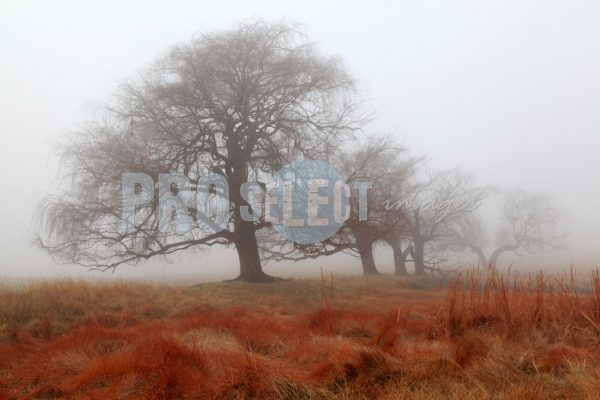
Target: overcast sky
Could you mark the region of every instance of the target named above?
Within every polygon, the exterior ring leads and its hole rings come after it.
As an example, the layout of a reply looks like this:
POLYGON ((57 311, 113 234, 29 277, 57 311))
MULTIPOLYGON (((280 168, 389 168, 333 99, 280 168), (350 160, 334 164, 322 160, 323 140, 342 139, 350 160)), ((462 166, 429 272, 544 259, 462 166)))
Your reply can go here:
MULTIPOLYGON (((58 164, 51 145, 88 118, 109 99, 117 84, 151 62, 171 45, 188 40, 196 33, 232 27, 239 20, 252 18, 287 19, 305 24, 306 31, 324 53, 340 55, 360 84, 361 90, 376 118, 369 130, 393 134, 414 153, 427 154, 437 168, 460 167, 476 174, 477 182, 552 194, 570 217, 571 234, 569 250, 554 260, 596 266, 600 260, 600 76, 600 2, 590 1, 341 1, 210 1, 49 1, 0 0, 0 172, 2 201, 0 231, 0 276, 40 276, 73 274, 79 268, 54 265, 47 256, 29 246, 31 220, 36 202, 54 187, 58 164)), ((201 257, 197 264, 187 259, 167 271, 210 274, 219 263, 218 277, 235 276, 237 257, 222 253, 201 257)), ((163 272, 162 264, 117 272, 117 277, 163 272)), ((359 272, 359 263, 343 258, 338 263, 348 262, 359 272)), ((305 267, 314 273, 322 259, 305 267)), ((277 274, 274 265, 266 271, 277 274)), ((380 263, 392 263, 385 256, 380 263)))

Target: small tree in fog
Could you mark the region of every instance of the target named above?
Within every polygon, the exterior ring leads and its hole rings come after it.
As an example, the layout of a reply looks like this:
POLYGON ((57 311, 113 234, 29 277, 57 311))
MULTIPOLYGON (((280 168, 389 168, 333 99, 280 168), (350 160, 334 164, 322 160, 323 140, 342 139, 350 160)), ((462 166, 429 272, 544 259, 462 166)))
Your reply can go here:
POLYGON ((402 215, 402 222, 398 224, 398 230, 390 235, 388 242, 394 240, 399 241, 391 247, 395 252, 395 257, 401 268, 410 252, 412 256, 416 275, 424 274, 427 269, 431 269, 447 261, 447 254, 453 251, 453 247, 448 240, 453 237, 458 226, 463 225, 465 220, 469 219, 472 211, 476 209, 487 195, 488 189, 474 186, 470 176, 459 170, 451 170, 429 174, 423 179, 417 179, 394 205, 389 203, 388 207, 397 209, 402 215), (410 245, 406 244, 404 250, 400 244, 409 241, 410 245))
MULTIPOLYGON (((102 120, 91 123, 62 147, 69 178, 63 195, 44 201, 41 212, 42 228, 38 243, 58 259, 104 270, 179 251, 213 245, 234 246, 239 256, 240 268, 239 279, 250 281, 270 281, 270 277, 263 272, 255 232, 270 225, 262 217, 256 221, 247 221, 240 216, 240 206, 249 206, 240 193, 240 186, 248 181, 264 182, 263 177, 296 158, 318 158, 335 153, 338 143, 356 128, 353 82, 338 59, 320 55, 295 27, 284 24, 243 23, 237 29, 202 35, 187 44, 175 47, 134 80, 125 83, 117 95, 117 102, 107 109, 102 120), (121 179, 124 172, 146 173, 157 183, 159 173, 177 173, 186 177, 193 187, 173 187, 173 192, 199 189, 194 186, 208 173, 218 173, 226 177, 229 190, 230 210, 229 229, 206 235, 194 225, 185 233, 170 232, 166 234, 159 230, 158 196, 153 192, 151 201, 137 207, 138 217, 133 232, 123 233, 118 229, 121 221, 121 179)), ((197 208, 191 204, 188 215, 198 221, 197 208)))
POLYGON ((500 257, 508 252, 518 256, 544 252, 563 247, 566 236, 562 214, 558 211, 549 196, 528 194, 522 191, 510 191, 505 193, 500 205, 500 212, 501 224, 496 234, 495 246, 490 251, 488 256, 485 251, 490 247, 483 221, 477 218, 466 221, 457 234, 455 241, 459 247, 469 249, 477 255, 481 266, 496 266, 500 257))

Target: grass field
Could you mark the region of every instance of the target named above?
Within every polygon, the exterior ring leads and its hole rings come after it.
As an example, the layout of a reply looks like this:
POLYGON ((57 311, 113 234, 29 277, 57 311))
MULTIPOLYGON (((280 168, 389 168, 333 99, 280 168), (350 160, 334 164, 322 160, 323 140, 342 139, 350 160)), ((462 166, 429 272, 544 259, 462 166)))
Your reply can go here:
POLYGON ((597 273, 592 273, 581 291, 575 277, 500 275, 494 271, 471 271, 443 288, 430 279, 404 279, 387 276, 368 278, 338 278, 326 276, 321 280, 294 280, 265 284, 222 283, 177 287, 124 283, 97 284, 75 281, 53 281, 0 289, 0 399, 40 398, 113 399, 207 399, 223 398, 302 399, 540 399, 545 398, 594 399, 599 397, 600 371, 600 281, 597 273))

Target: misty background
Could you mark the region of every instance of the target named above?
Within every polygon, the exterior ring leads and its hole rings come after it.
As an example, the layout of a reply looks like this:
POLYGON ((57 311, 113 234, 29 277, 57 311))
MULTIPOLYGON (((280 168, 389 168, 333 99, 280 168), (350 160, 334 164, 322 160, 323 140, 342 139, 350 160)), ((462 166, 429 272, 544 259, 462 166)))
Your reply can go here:
MULTIPOLYGON (((413 153, 429 156, 433 168, 461 168, 475 175, 477 183, 551 194, 568 217, 570 232, 566 251, 517 259, 517 267, 568 268, 570 263, 583 268, 599 265, 600 213, 600 77, 600 4, 589 1, 464 1, 362 2, 340 1, 287 4, 274 1, 169 2, 133 1, 78 2, 0 1, 0 169, 2 204, 0 211, 0 276, 11 278, 61 276, 91 276, 129 278, 189 277, 211 280, 235 277, 238 266, 235 252, 213 249, 208 253, 172 257, 173 265, 155 261, 121 267, 113 274, 90 273, 79 266, 56 265, 46 254, 30 246, 35 206, 44 195, 55 190, 59 162, 52 147, 109 101, 117 85, 156 59, 172 45, 187 41, 196 33, 230 28, 241 20, 263 18, 267 20, 285 19, 304 24, 305 31, 323 53, 339 55, 358 82, 368 110, 376 113, 367 131, 391 134, 413 153)), ((340 255, 295 263, 266 264, 265 271, 278 276, 318 275, 319 268, 342 273, 360 273, 360 262, 349 255, 340 255)), ((392 271, 392 253, 382 248, 376 256, 381 272, 392 271)))

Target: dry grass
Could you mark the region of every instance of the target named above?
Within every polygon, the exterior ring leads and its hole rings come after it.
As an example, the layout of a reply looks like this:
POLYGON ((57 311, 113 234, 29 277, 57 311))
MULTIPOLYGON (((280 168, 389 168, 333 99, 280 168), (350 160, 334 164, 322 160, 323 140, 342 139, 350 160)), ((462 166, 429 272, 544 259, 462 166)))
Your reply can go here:
POLYGON ((233 283, 207 284, 188 288, 166 287, 128 283, 98 284, 70 281, 39 283, 20 288, 2 288, 0 298, 0 398, 212 399, 216 398, 313 399, 475 399, 597 398, 597 385, 600 381, 600 281, 596 272, 592 274, 587 292, 577 291, 574 277, 525 277, 488 271, 472 271, 453 282, 449 289, 418 290, 414 287, 435 287, 436 283, 383 277, 308 281, 290 281, 264 285, 233 283))

